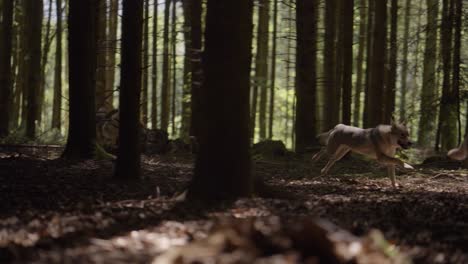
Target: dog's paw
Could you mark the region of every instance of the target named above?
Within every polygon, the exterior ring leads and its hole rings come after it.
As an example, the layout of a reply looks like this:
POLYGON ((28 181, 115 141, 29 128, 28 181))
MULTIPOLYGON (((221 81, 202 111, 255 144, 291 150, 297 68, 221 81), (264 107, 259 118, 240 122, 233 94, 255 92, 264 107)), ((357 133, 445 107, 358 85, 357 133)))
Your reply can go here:
POLYGON ((404 168, 407 169, 414 170, 414 167, 406 163, 404 163, 404 168))

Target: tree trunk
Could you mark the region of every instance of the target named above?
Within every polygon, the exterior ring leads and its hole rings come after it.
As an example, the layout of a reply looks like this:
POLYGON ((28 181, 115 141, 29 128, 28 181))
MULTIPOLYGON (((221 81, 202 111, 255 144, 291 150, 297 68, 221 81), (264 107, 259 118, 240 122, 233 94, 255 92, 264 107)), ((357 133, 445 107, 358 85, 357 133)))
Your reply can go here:
POLYGON ((268 136, 269 140, 273 138, 273 134, 274 112, 275 101, 276 77, 276 62, 277 42, 277 38, 278 4, 278 0, 273 0, 273 26, 272 45, 271 68, 271 79, 270 84, 271 88, 270 90, 269 115, 268 136))
POLYGON ((171 33, 172 55, 172 76, 172 87, 171 85, 172 90, 170 98, 171 98, 171 134, 174 138, 176 134, 176 116, 177 110, 176 112, 177 86, 177 58, 176 54, 177 34, 177 19, 176 15, 177 5, 177 0, 173 0, 172 9, 171 21, 172 27, 171 33))
POLYGON ((366 62, 366 72, 365 89, 363 119, 363 125, 365 128, 369 127, 369 120, 368 116, 370 111, 369 104, 370 100, 369 96, 369 92, 371 85, 371 81, 372 69, 371 64, 372 58, 373 38, 372 36, 374 28, 375 4, 376 1, 372 0, 368 0, 368 4, 367 27, 367 39, 366 62))
POLYGON ((107 23, 106 6, 107 0, 97 0, 97 19, 96 23, 97 29, 96 35, 97 43, 97 47, 96 54, 97 58, 96 81, 96 110, 103 110, 110 111, 111 106, 106 105, 106 72, 107 62, 106 58, 107 52, 107 42, 106 27, 107 23))
POLYGON ((38 0, 36 1, 25 1, 25 18, 26 56, 28 59, 27 63, 29 64, 26 76, 26 85, 28 92, 27 97, 26 120, 26 137, 34 140, 36 132, 36 122, 39 110, 38 107, 38 93, 40 92, 41 80, 41 36, 42 28, 43 6, 42 0, 38 0))
MULTIPOLYGON (((293 36, 291 30, 287 34, 286 63, 286 82, 285 86, 286 90, 286 103, 285 107, 286 109, 285 122, 284 139, 286 144, 291 139, 290 132, 293 131, 289 129, 290 119, 291 121, 290 114, 290 105, 289 100, 290 88, 295 86, 290 84, 291 82, 291 60, 292 40, 293 36)), ((288 5, 288 28, 291 29, 293 26, 294 19, 293 16, 293 7, 288 5)), ((292 141, 290 145, 294 146, 294 141, 292 141)), ((296 120, 293 118, 293 127, 296 120)))
POLYGON ((336 25, 335 25, 337 5, 335 0, 327 0, 325 3, 325 26, 324 69, 324 83, 326 88, 325 93, 325 104, 327 108, 325 112, 325 130, 331 129, 333 127, 339 122, 339 106, 338 89, 335 78, 336 76, 336 49, 335 45, 336 25))
POLYGON ((433 142, 435 135, 437 111, 435 107, 437 103, 436 69, 437 57, 437 26, 439 6, 439 0, 427 0, 427 16, 428 24, 427 22, 425 45, 424 55, 423 78, 421 101, 421 115, 419 120, 418 133, 418 143, 422 146, 428 146, 433 142))
POLYGON ((267 98, 268 69, 268 65, 267 60, 268 60, 269 38, 269 0, 259 0, 258 30, 257 37, 257 46, 255 78, 260 95, 259 108, 259 134, 260 140, 266 139, 266 120, 267 98))
POLYGON ((384 111, 383 103, 384 85, 384 80, 386 57, 386 37, 387 29, 386 25, 387 13, 387 0, 380 0, 375 2, 375 11, 374 22, 373 39, 371 63, 370 65, 372 70, 369 91, 368 89, 369 97, 369 103, 368 124, 371 128, 383 123, 384 111))
POLYGON ((201 94, 203 94, 201 85, 203 77, 201 62, 202 42, 202 0, 190 0, 190 19, 191 17, 190 26, 190 53, 191 67, 190 65, 191 73, 191 115, 190 134, 196 138, 199 138, 199 128, 204 121, 201 117, 201 94))
POLYGON ((366 45, 366 6, 365 4, 366 0, 360 0, 360 11, 359 15, 360 19, 359 28, 359 45, 357 57, 356 62, 356 69, 357 67, 355 90, 354 98, 353 119, 353 126, 360 126, 361 124, 360 120, 361 114, 361 98, 362 94, 363 80, 364 52, 366 45))
POLYGON ((158 37, 158 2, 155 0, 153 10, 153 33, 152 38, 153 36, 152 49, 152 82, 151 113, 151 117, 152 129, 157 129, 158 117, 158 111, 157 102, 158 98, 157 94, 158 66, 158 41, 157 43, 158 37))
POLYGON ((96 145, 95 112, 95 96, 97 57, 96 21, 98 0, 69 0, 68 39, 69 73, 69 126, 67 143, 62 157, 69 159, 86 159, 93 158, 96 145))
POLYGON ((46 68, 51 44, 53 40, 54 36, 51 36, 51 22, 53 5, 52 0, 49 0, 48 8, 48 12, 43 46, 42 50, 41 67, 41 82, 40 89, 37 94, 38 97, 37 102, 38 106, 37 117, 37 125, 40 125, 42 122, 42 114, 44 103, 45 97, 46 75, 46 68))
POLYGON ((205 76, 203 100, 203 118, 210 121, 201 129, 200 147, 196 162, 194 176, 188 191, 188 197, 210 200, 228 198, 235 198, 241 196, 250 196, 253 191, 253 176, 250 168, 249 139, 249 94, 252 30, 252 1, 248 0, 208 0, 207 5, 206 31, 205 36, 206 49, 203 62, 205 76))
POLYGON ((106 74, 106 104, 110 109, 110 110, 114 108, 113 103, 114 99, 115 81, 116 56, 117 44, 117 34, 118 16, 119 0, 110 0, 109 14, 108 21, 107 51, 106 74))
POLYGON ((52 122, 52 128, 57 128, 60 132, 61 126, 61 119, 62 97, 62 36, 62 0, 56 0, 57 27, 56 30, 56 47, 55 56, 54 79, 54 88, 53 99, 52 122))
POLYGON ((408 58, 409 40, 409 34, 410 24, 409 24, 411 17, 411 0, 406 0, 405 14, 404 25, 403 48, 402 55, 401 78, 401 88, 400 95, 401 93, 399 110, 400 114, 400 119, 405 119, 407 114, 406 113, 406 102, 407 86, 408 64, 408 58))
POLYGON ((142 67, 143 71, 142 78, 141 103, 140 105, 141 109, 141 120, 145 128, 148 124, 148 97, 149 75, 149 0, 144 0, 144 7, 143 30, 143 57, 142 62, 143 60, 142 67))
POLYGON ((190 111, 191 101, 190 97, 191 71, 190 67, 191 65, 190 59, 191 59, 190 51, 191 47, 190 38, 191 27, 190 23, 192 19, 191 18, 191 0, 183 0, 182 4, 184 16, 184 46, 185 50, 183 70, 184 74, 183 77, 183 81, 182 108, 182 116, 180 131, 180 136, 184 141, 188 142, 190 133, 190 117, 191 113, 190 111))
POLYGON ((316 137, 316 116, 315 112, 316 108, 316 52, 317 46, 316 42, 317 30, 317 16, 318 10, 316 1, 297 1, 296 20, 297 34, 296 69, 297 74, 296 81, 296 117, 295 121, 296 133, 295 150, 299 153, 303 153, 309 148, 317 144, 316 137))
POLYGON ((349 125, 351 124, 351 113, 352 91, 352 84, 353 62, 353 35, 354 13, 354 0, 345 0, 341 2, 342 6, 342 13, 341 34, 343 34, 343 72, 342 85, 343 89, 342 96, 342 123, 349 125))
POLYGON ((391 26, 390 33, 390 43, 389 66, 386 79, 387 83, 385 89, 385 94, 384 107, 385 105, 383 123, 390 124, 395 108, 396 79, 397 63, 397 32, 398 26, 397 22, 398 16, 398 0, 391 0, 391 13, 390 22, 391 26))
POLYGON ((169 78, 170 71, 169 60, 169 16, 170 6, 171 0, 166 0, 165 3, 164 17, 163 40, 163 52, 162 73, 161 96, 161 129, 166 131, 168 130, 169 116, 170 107, 169 102, 170 79, 169 78))
POLYGON ((461 138, 461 131, 460 108, 460 82, 461 78, 460 74, 461 66, 461 41, 462 27, 463 5, 463 0, 453 0, 454 2, 453 34, 454 34, 453 54, 452 73, 452 94, 454 106, 454 111, 456 111, 456 117, 458 124, 458 145, 460 144, 461 138))
POLYGON ((2 18, 0 26, 0 97, 0 118, 0 138, 8 135, 9 131, 10 103, 12 91, 13 90, 12 83, 11 61, 12 55, 12 42, 13 16, 14 0, 5 0, 2 5, 1 14, 2 18))
POLYGON ((122 179, 135 180, 140 178, 140 144, 139 140, 140 128, 140 93, 142 82, 141 70, 142 60, 142 38, 143 8, 143 0, 125 0, 123 2, 121 60, 121 75, 119 104, 120 108, 119 115, 119 139, 118 154, 115 172, 115 178, 122 179))
POLYGON ((446 151, 456 146, 457 144, 456 134, 457 128, 457 109, 455 108, 457 99, 453 97, 453 88, 451 72, 452 70, 452 32, 453 28, 454 0, 444 0, 443 3, 442 17, 440 46, 442 55, 443 80, 442 87, 442 95, 440 103, 439 123, 440 129, 440 142, 442 151, 446 151))

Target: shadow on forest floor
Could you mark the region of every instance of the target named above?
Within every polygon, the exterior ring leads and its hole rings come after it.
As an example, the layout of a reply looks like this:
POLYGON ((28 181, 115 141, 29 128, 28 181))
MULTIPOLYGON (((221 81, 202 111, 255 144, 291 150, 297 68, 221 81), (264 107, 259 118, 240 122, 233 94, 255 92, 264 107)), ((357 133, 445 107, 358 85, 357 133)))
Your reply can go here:
MULTIPOLYGON (((293 199, 267 199, 259 198, 243 199, 209 208, 200 205, 187 203, 179 204, 170 198, 177 192, 183 189, 192 175, 193 159, 188 156, 165 156, 143 157, 143 179, 137 183, 123 184, 112 180, 112 163, 108 161, 87 161, 73 164, 60 160, 49 160, 39 153, 35 155, 18 155, 0 151, 0 258, 0 262, 60 263, 64 262, 151 263, 174 246, 190 244, 211 237, 210 233, 224 218, 251 219, 262 222, 262 226, 275 226, 277 216, 286 228, 296 221, 299 225, 304 217, 327 219, 340 228, 348 230, 355 236, 366 237, 372 229, 380 229, 391 246, 395 245, 401 253, 411 257, 415 263, 468 263, 468 170, 454 170, 459 164, 452 163, 441 166, 416 166, 416 171, 399 171, 397 178, 402 187, 394 189, 383 171, 376 163, 359 160, 352 157, 338 163, 327 177, 318 176, 323 163, 311 164, 308 158, 291 157, 280 159, 256 160, 254 168, 256 174, 262 176, 269 185, 295 195, 293 199)), ((257 263, 295 263, 294 253, 269 244, 263 254, 268 256, 257 263)), ((230 258, 217 259, 219 263, 234 263, 233 258, 243 248, 235 243, 230 248, 230 258)), ((253 241, 258 242, 258 233, 252 233, 253 241)), ((237 229, 249 230, 241 225, 237 229)), ((285 230, 280 237, 285 240, 285 230)))

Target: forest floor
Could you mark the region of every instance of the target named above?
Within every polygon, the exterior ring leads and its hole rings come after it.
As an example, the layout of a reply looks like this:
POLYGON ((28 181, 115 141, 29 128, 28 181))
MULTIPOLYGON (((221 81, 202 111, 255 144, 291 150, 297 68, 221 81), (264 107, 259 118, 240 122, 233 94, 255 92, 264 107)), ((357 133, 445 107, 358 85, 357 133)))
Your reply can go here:
POLYGON ((116 182, 112 177, 112 161, 88 161, 73 163, 53 158, 60 149, 44 151, 0 150, 0 263, 173 263, 290 263, 329 263, 338 260, 326 252, 331 251, 330 241, 342 241, 347 241, 347 254, 354 254, 354 260, 346 263, 408 263, 409 258, 414 263, 468 263, 468 170, 459 169, 460 163, 443 161, 417 166, 415 171, 397 171, 400 188, 392 188, 383 168, 376 163, 350 157, 336 164, 328 177, 319 177, 319 171, 324 163, 311 164, 310 157, 299 157, 292 155, 275 159, 254 158, 254 172, 277 192, 284 193, 276 198, 253 198, 207 206, 193 203, 176 201, 173 197, 185 187, 192 176, 194 158, 189 155, 143 156, 143 179, 135 183, 116 182), (325 229, 335 234, 323 236, 325 229), (316 257, 307 250, 316 250, 316 257))

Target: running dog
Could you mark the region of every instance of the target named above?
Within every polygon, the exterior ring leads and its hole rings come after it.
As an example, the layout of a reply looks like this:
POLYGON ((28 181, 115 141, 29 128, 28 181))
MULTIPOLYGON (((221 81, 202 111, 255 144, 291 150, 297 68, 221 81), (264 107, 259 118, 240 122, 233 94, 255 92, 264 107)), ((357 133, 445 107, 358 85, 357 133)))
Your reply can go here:
POLYGON ((396 123, 392 121, 392 125, 379 125, 374 128, 364 129, 356 127, 339 124, 329 131, 318 136, 320 143, 324 145, 320 152, 314 155, 312 159, 315 163, 325 153, 329 154, 330 158, 327 164, 321 171, 322 175, 326 175, 332 166, 350 151, 365 155, 376 160, 387 167, 387 173, 391 180, 393 187, 397 187, 395 176, 395 166, 402 167, 408 169, 414 169, 412 166, 395 157, 396 150, 400 148, 406 149, 410 147, 412 143, 409 138, 409 133, 405 123, 396 123))

